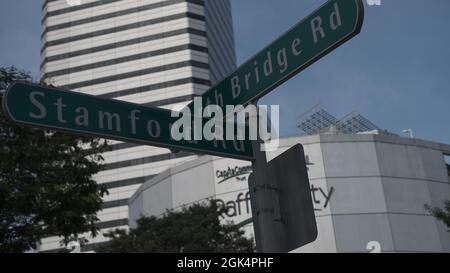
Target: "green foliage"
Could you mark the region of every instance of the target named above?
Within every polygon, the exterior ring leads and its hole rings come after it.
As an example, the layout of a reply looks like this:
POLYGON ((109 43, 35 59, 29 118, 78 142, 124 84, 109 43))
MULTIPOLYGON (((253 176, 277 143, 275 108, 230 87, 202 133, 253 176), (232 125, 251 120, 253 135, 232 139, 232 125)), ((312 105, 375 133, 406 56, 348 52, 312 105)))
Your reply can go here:
POLYGON ((187 253, 247 253, 255 251, 255 247, 252 239, 247 239, 239 226, 232 224, 221 224, 219 217, 221 212, 215 203, 211 202, 209 206, 197 204, 193 205, 188 208, 184 208, 180 211, 169 211, 162 217, 143 217, 137 220, 137 228, 128 231, 116 230, 105 235, 113 240, 98 248, 96 252, 111 253, 178 253, 182 252, 187 253))
MULTIPOLYGON (((2 111, 0 111, 0 252, 22 252, 36 247, 36 243, 45 236, 61 236, 66 244, 72 240, 78 240, 78 233, 90 232, 95 236, 99 230, 94 225, 97 220, 96 213, 101 209, 102 197, 108 192, 103 189, 93 180, 91 176, 101 171, 103 158, 100 154, 108 149, 107 141, 98 139, 19 126, 6 119, 2 111)), ((14 81, 32 81, 31 77, 26 73, 19 71, 14 67, 0 68, 0 89, 4 89, 14 81)))
POLYGON ((437 207, 430 207, 429 205, 425 205, 425 209, 430 212, 433 216, 444 223, 449 229, 448 231, 450 232, 450 200, 449 200, 445 202, 445 209, 444 209, 437 207))

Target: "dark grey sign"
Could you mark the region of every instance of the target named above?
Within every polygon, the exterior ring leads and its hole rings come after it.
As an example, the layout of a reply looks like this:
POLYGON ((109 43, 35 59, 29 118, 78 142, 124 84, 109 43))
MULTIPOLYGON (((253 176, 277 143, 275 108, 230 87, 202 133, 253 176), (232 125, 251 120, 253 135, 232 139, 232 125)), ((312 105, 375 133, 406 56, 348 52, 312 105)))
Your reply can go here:
MULTIPOLYGON (((264 242, 259 242, 272 252, 288 252, 315 241, 318 235, 313 203, 303 147, 299 143, 268 163, 265 173, 273 189, 272 201, 273 217, 275 224, 275 229, 271 239, 275 239, 276 244, 273 244, 268 241, 266 246, 264 242)), ((254 189, 256 200, 258 199, 259 186, 256 185, 255 177, 252 173, 249 178, 249 187, 254 189)), ((254 209, 254 202, 252 199, 252 212, 254 217, 254 221, 258 221, 258 216, 261 212, 254 209)), ((259 226, 255 222, 255 232, 256 240, 263 240, 266 238, 258 238, 260 233, 256 230, 259 226)))

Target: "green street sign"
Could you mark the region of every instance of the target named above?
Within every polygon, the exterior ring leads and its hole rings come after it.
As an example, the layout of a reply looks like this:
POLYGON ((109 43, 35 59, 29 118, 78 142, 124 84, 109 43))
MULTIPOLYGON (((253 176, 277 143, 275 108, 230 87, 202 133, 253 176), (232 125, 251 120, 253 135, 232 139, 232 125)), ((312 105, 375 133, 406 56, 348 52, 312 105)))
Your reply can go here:
POLYGON ((7 90, 3 97, 3 108, 6 115, 13 121, 23 125, 46 128, 84 135, 89 135, 111 139, 179 150, 185 150, 203 154, 208 154, 246 160, 253 160, 253 153, 250 141, 228 140, 175 140, 171 135, 172 126, 180 118, 171 116, 171 110, 149 107, 117 100, 105 99, 90 95, 53 88, 44 87, 37 85, 25 83, 14 83, 7 90))
MULTIPOLYGON (((227 105, 245 105, 258 99, 286 81, 359 33, 362 26, 364 15, 364 7, 361 0, 331 0, 323 5, 241 66, 234 72, 202 95, 203 105, 217 104, 224 108, 227 105)), ((188 106, 191 110, 193 105, 188 106)))

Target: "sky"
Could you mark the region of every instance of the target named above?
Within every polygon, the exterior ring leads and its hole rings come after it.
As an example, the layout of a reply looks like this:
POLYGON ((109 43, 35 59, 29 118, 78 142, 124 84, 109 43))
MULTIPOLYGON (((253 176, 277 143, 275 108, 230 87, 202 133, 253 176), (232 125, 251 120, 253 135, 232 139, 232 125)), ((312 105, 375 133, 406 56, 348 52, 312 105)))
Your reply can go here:
MULTIPOLYGON (((450 30, 450 0, 381 0, 381 6, 365 6, 365 20, 360 34, 264 97, 259 103, 266 105, 280 105, 280 133, 284 136, 297 134, 296 118, 318 103, 335 116, 340 117, 356 110, 373 122, 379 127, 401 135, 403 130, 411 128, 415 137, 450 144, 450 30)), ((232 0, 233 17, 238 65, 244 62, 286 31, 326 1, 322 0, 232 0)), ((40 22, 41 0, 0 0, 0 66, 13 65, 30 72, 37 78, 39 74, 40 22)))

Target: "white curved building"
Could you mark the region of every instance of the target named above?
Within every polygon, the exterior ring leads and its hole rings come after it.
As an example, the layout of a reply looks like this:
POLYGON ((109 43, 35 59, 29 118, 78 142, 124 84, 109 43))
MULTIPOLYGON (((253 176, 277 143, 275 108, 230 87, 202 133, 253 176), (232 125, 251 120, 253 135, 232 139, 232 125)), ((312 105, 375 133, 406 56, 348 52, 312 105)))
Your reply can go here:
MULTIPOLYGON (((303 144, 308 164, 308 169, 319 235, 316 241, 297 250, 294 252, 367 252, 371 251, 394 252, 450 252, 450 235, 443 224, 428 214, 424 208, 425 204, 442 207, 444 200, 450 199, 450 168, 445 161, 445 155, 450 155, 450 146, 426 141, 370 132, 366 133, 347 135, 327 134, 281 139, 279 151, 268 154, 269 160, 298 143, 303 144)), ((161 215, 168 209, 175 209, 208 199, 217 199, 229 208, 228 215, 223 215, 223 220, 243 225, 249 237, 253 234, 253 230, 247 180, 251 167, 250 162, 206 156, 167 170, 142 185, 129 201, 130 226, 135 226, 136 219, 142 215, 161 215)))

